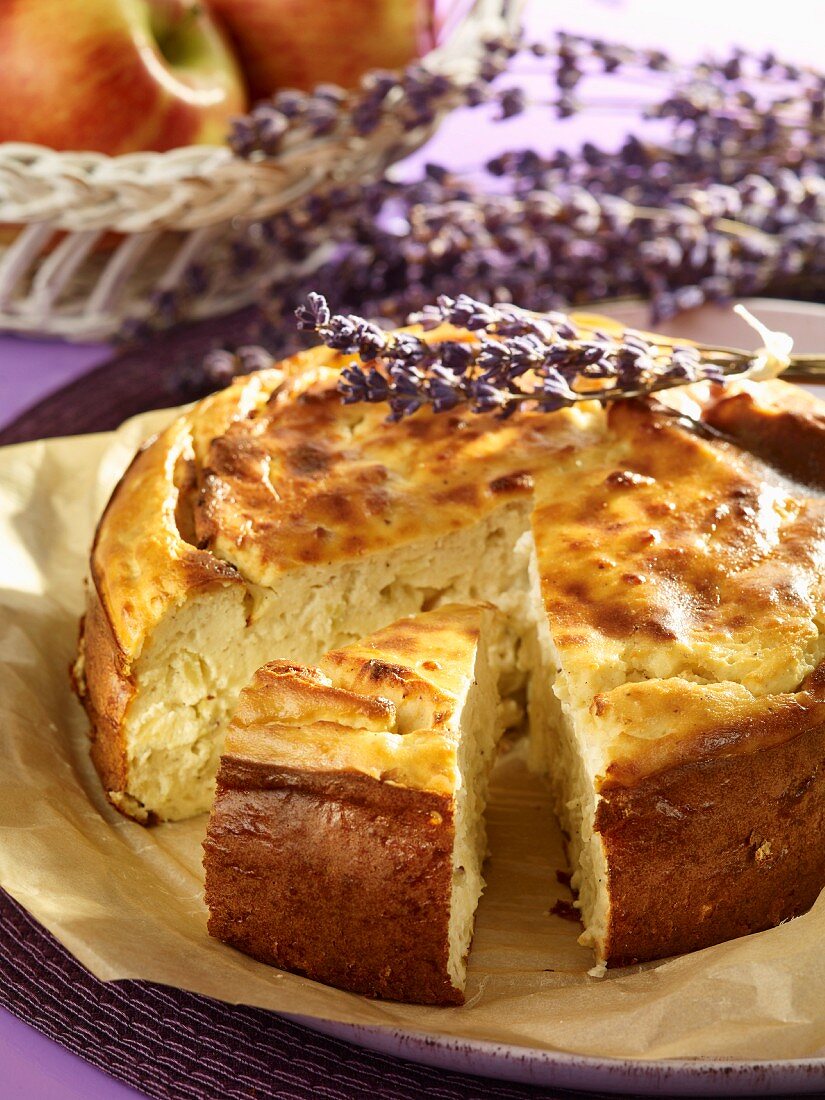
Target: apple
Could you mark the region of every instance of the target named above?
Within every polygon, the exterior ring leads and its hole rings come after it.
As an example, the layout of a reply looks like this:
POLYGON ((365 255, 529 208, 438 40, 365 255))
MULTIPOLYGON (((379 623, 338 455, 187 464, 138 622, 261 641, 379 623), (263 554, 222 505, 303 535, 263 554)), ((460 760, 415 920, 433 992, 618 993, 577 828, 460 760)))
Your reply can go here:
POLYGON ((433 47, 434 0, 209 0, 210 7, 226 27, 243 67, 253 99, 269 96, 281 88, 309 89, 322 82, 349 87, 356 85, 360 76, 370 69, 398 68, 433 47))
POLYGON ((32 142, 63 150, 91 150, 115 155, 141 150, 164 150, 196 143, 224 143, 232 116, 245 110, 248 101, 242 76, 229 44, 201 2, 194 0, 0 0, 0 68, 4 92, 0 100, 0 141, 32 142))

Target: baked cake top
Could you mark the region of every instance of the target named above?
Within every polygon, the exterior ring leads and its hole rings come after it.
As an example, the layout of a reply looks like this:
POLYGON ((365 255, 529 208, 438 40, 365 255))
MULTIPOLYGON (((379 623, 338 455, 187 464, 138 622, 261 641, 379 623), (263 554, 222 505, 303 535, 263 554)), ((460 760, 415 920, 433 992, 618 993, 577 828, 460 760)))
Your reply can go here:
MULTIPOLYGON (((343 406, 335 387, 346 358, 319 346, 285 361, 277 368, 239 379, 225 390, 198 403, 141 451, 117 488, 99 525, 92 556, 92 576, 127 660, 137 658, 146 637, 169 609, 181 604, 194 589, 241 580, 272 586, 285 571, 346 560, 472 524, 506 500, 530 500, 533 472, 560 451, 597 440, 604 427, 603 411, 591 405, 553 414, 520 414, 505 422, 492 416, 420 413, 403 423, 388 424, 385 406, 343 406)), ((472 334, 445 325, 420 335, 427 340, 474 339, 472 334)))
MULTIPOLYGON (((733 727, 777 735, 792 721, 801 725, 825 716, 812 683, 798 690, 825 658, 825 495, 794 482, 734 442, 687 432, 673 418, 642 403, 616 403, 609 411, 606 443, 566 459, 536 478, 534 528, 543 600, 566 679, 569 705, 587 712, 605 754, 596 771, 618 773, 617 755, 646 757, 645 769, 654 766, 649 746, 659 741, 656 767, 663 765, 665 752, 710 729, 722 745, 724 728, 733 727)), ((825 484, 825 422, 817 445, 825 484)), ((812 400, 806 407, 808 428, 821 416, 812 400)), ((773 384, 763 396, 784 399, 784 391, 773 384)), ((752 414, 760 407, 752 397, 744 407, 752 414)))
MULTIPOLYGON (((617 403, 608 411, 592 403, 548 414, 518 413, 505 422, 486 415, 420 412, 398 424, 387 423, 385 406, 342 405, 334 387, 343 358, 321 347, 237 383, 186 412, 139 454, 114 494, 98 530, 92 561, 93 579, 111 630, 114 658, 124 676, 163 616, 195 595, 219 586, 255 584, 276 588, 285 572, 356 559, 469 526, 505 502, 536 503, 532 526, 546 612, 568 676, 569 705, 591 710, 602 749, 596 762, 600 774, 619 776, 618 756, 626 754, 625 778, 671 756, 702 731, 734 728, 765 731, 804 721, 821 705, 805 681, 825 655, 825 511, 820 493, 825 482, 825 420, 820 403, 788 384, 735 382, 722 389, 703 384, 665 395, 660 402, 617 403), (712 431, 679 422, 668 406, 702 420, 712 431)), ((442 329, 425 334, 427 339, 445 339, 442 329)), ((471 334, 449 330, 459 340, 471 334)))
POLYGON ((457 783, 457 720, 473 678, 482 627, 494 612, 486 605, 449 605, 400 620, 355 644, 329 652, 313 667, 282 660, 271 661, 258 670, 241 695, 226 737, 225 757, 321 772, 351 770, 398 785, 450 795, 457 783))

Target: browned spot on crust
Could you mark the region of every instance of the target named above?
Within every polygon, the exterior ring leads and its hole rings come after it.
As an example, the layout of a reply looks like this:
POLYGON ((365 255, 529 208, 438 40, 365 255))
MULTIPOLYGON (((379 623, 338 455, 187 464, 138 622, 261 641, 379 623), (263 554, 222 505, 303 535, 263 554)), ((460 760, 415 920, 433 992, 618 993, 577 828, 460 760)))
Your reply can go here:
POLYGON ((407 422, 406 430, 411 437, 421 441, 428 440, 440 434, 437 423, 432 416, 427 415, 410 418, 407 422))
POLYGON ((365 512, 370 515, 383 516, 392 510, 394 502, 393 496, 388 492, 377 488, 367 490, 364 495, 363 499, 365 512))
POLYGON ((409 670, 397 665, 387 663, 377 659, 372 659, 367 662, 367 678, 373 682, 392 682, 403 684, 410 678, 409 670))
POLYGON ((630 488, 636 486, 647 485, 651 485, 655 483, 654 479, 631 470, 616 470, 608 474, 605 480, 605 484, 612 488, 630 488))
POLYGON ((308 564, 316 564, 320 562, 324 559, 324 549, 317 544, 305 543, 300 548, 298 552, 299 560, 308 564))
POLYGON ((311 512, 313 518, 319 519, 332 526, 339 526, 354 525, 358 517, 358 511, 343 490, 335 490, 318 494, 313 498, 311 512))
POLYGON ((480 498, 480 492, 478 484, 474 482, 465 482, 434 493, 432 498, 439 503, 450 503, 470 507, 476 507, 480 498))
POLYGON ((494 479, 490 482, 490 491, 495 494, 528 493, 532 491, 535 482, 532 475, 525 471, 521 471, 512 474, 508 474, 494 479))
POLYGON ((352 534, 343 539, 341 545, 347 556, 354 557, 363 552, 366 548, 366 544, 364 538, 357 534, 352 534))
POLYGON ((676 510, 676 504, 671 501, 656 501, 646 503, 644 509, 647 516, 652 519, 660 519, 668 516, 676 510))
MULTIPOLYGON (((211 446, 211 457, 216 469, 220 470, 222 476, 239 477, 255 476, 257 465, 262 455, 261 445, 255 437, 246 433, 248 427, 239 423, 232 425, 225 435, 213 440, 211 446)), ((207 476, 214 476, 214 470, 206 470, 207 476)))
POLYGON ((315 478, 322 476, 329 468, 332 460, 328 449, 322 444, 309 440, 294 445, 291 450, 286 453, 285 458, 290 472, 302 477, 315 478))
POLYGON ((353 472, 354 479, 360 484, 365 486, 378 485, 385 483, 389 477, 389 472, 386 466, 379 464, 372 464, 364 466, 357 466, 353 472))

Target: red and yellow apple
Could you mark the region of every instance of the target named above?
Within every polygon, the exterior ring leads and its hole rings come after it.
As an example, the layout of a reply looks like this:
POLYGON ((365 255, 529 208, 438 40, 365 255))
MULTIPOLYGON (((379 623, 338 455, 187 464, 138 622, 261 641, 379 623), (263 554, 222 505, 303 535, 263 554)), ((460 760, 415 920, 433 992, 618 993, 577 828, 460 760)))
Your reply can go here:
POLYGON ((433 46, 433 0, 209 0, 209 5, 223 23, 238 53, 253 99, 271 95, 280 88, 310 89, 319 83, 332 83, 351 88, 368 69, 401 67, 433 46))
POLYGON ((230 47, 203 4, 193 0, 0 0, 0 62, 4 92, 0 100, 0 141, 22 141, 46 145, 61 150, 93 150, 115 155, 140 150, 164 150, 196 143, 224 143, 230 117, 245 110, 247 99, 243 78, 230 47))

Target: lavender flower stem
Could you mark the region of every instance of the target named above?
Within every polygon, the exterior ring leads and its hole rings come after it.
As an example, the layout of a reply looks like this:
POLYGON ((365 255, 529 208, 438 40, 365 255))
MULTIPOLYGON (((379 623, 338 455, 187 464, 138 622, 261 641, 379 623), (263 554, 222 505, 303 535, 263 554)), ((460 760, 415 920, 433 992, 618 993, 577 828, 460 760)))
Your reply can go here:
POLYGON ((360 357, 345 364, 338 387, 345 403, 388 402, 391 420, 400 420, 427 406, 439 413, 466 402, 472 411, 506 416, 522 406, 550 412, 586 401, 606 402, 640 396, 702 380, 720 382, 728 375, 745 372, 752 363, 749 355, 721 348, 716 359, 693 346, 652 341, 629 329, 618 340, 600 332, 581 333, 566 314, 535 315, 511 306, 490 306, 461 294, 455 299, 442 295, 435 305, 426 306, 417 319, 427 328, 448 323, 467 330, 475 338, 429 343, 410 333, 385 333, 359 316, 332 315, 324 296, 314 291, 296 311, 299 328, 317 333, 328 347, 360 357))

